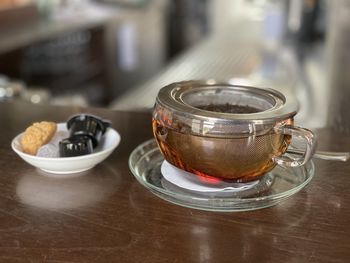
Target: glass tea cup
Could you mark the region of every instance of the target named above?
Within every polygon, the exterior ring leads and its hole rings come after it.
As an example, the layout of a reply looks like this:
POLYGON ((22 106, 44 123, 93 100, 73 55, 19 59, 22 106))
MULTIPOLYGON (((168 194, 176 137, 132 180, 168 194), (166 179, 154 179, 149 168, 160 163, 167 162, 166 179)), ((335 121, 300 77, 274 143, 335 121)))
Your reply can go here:
POLYGON ((288 98, 278 91, 253 87, 232 85, 227 83, 208 83, 204 81, 189 81, 171 84, 161 89, 157 96, 153 112, 152 124, 154 136, 161 152, 166 160, 174 166, 199 176, 211 177, 238 182, 245 182, 258 179, 277 165, 288 167, 295 167, 304 165, 312 158, 316 147, 316 138, 310 130, 294 126, 293 119, 298 110, 298 104, 294 98, 288 98), (301 157, 289 156, 285 154, 293 136, 303 138, 305 142, 305 150, 301 157))

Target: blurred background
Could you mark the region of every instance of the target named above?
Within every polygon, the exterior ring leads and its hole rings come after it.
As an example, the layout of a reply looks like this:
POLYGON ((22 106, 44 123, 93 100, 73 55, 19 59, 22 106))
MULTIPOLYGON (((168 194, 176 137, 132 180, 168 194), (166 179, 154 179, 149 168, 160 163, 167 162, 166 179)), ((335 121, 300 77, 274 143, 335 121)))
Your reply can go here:
POLYGON ((151 110, 159 88, 176 81, 195 79, 215 79, 236 84, 253 85, 266 88, 272 88, 295 95, 299 100, 301 107, 297 119, 298 124, 312 128, 331 127, 350 134, 349 106, 350 96, 350 74, 346 73, 350 65, 350 0, 282 0, 278 1, 256 0, 84 0, 0 0, 0 101, 20 100, 35 104, 45 104, 106 107, 118 110, 151 110))

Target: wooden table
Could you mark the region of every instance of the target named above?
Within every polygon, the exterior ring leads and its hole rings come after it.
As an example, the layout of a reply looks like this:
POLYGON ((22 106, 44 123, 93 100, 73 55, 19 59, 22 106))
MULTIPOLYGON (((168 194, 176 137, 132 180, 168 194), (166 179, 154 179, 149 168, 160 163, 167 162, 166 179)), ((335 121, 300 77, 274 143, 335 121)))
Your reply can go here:
MULTIPOLYGON (((321 161, 315 160, 316 170, 315 177, 309 185, 291 198, 273 207, 249 212, 229 213, 208 212, 185 208, 166 202, 152 194, 135 180, 128 167, 128 156, 139 143, 151 138, 150 113, 118 112, 100 109, 62 108, 12 102, 0 104, 1 135, 0 140, 1 167, 0 186, 0 262, 225 262, 349 262, 350 254, 350 162, 344 163, 321 161), (50 179, 20 159, 10 148, 11 139, 33 121, 48 120, 63 122, 71 115, 79 112, 89 112, 111 120, 114 128, 118 130, 122 137, 121 144, 108 159, 83 176, 70 179, 50 179)), ((320 139, 320 149, 344 151, 350 149, 350 138, 341 134, 336 134, 329 130, 319 130, 318 134, 320 139)))

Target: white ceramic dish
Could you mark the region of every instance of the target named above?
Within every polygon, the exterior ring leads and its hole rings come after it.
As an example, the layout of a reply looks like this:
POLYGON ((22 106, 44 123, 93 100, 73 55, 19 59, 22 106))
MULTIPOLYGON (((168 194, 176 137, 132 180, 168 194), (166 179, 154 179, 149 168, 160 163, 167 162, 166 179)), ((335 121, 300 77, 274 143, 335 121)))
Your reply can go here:
MULTIPOLYGON (((23 152, 20 143, 20 139, 23 133, 16 136, 12 141, 11 146, 14 151, 25 161, 30 164, 46 172, 53 174, 66 174, 66 175, 79 173, 90 169, 108 157, 118 145, 120 142, 120 136, 118 132, 112 128, 108 128, 106 132, 103 136, 101 140, 100 145, 96 148, 92 154, 85 155, 81 156, 72 157, 56 158, 51 158, 34 156, 23 152)), ((57 130, 62 131, 66 130, 66 123, 59 123, 57 130)))

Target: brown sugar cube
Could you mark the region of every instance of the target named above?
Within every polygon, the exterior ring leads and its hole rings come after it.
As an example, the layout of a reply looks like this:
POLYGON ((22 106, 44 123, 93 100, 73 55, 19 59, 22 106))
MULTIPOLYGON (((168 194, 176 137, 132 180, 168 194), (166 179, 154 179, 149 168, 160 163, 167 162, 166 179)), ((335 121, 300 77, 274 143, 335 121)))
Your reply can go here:
POLYGON ((57 124, 53 122, 50 122, 44 121, 39 123, 35 123, 27 128, 24 133, 20 140, 23 151, 24 152, 29 154, 36 155, 37 152, 39 148, 43 145, 47 143, 51 140, 55 133, 57 128, 57 124))
POLYGON ((52 138, 54 135, 56 131, 57 127, 56 123, 52 122, 43 121, 39 123, 34 123, 33 126, 41 130, 42 134, 43 144, 45 144, 49 142, 52 138))

